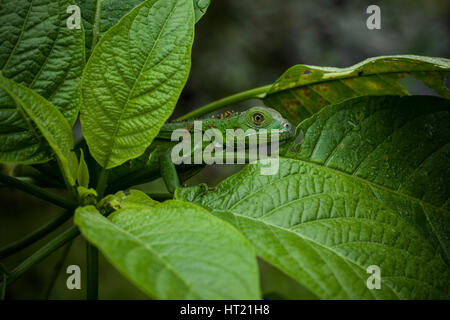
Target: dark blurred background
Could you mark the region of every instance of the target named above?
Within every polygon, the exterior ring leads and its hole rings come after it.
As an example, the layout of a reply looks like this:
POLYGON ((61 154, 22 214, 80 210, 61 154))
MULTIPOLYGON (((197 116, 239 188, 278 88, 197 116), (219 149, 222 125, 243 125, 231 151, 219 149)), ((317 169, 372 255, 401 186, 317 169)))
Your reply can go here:
POLYGON ((260 0, 256 1, 234 0, 213 0, 206 14, 198 23, 196 29, 196 37, 193 49, 191 74, 176 111, 175 115, 180 115, 191 109, 198 107, 227 95, 272 83, 287 69, 296 64, 303 64, 338 67, 347 67, 373 56, 400 54, 413 54, 445 57, 449 58, 450 50, 449 36, 450 24, 450 0, 394 0, 382 1, 362 0, 356 1, 332 0, 260 0), (368 30, 366 26, 366 8, 373 3, 381 8, 381 30, 368 30))
MULTIPOLYGON (((190 77, 175 111, 175 117, 212 101, 237 92, 272 83, 287 69, 297 63, 323 66, 346 67, 372 56, 399 54, 415 54, 450 58, 449 32, 450 0, 398 0, 380 1, 306 0, 260 0, 256 1, 232 0, 213 0, 206 14, 197 24, 190 77), (372 3, 381 7, 381 30, 368 30, 366 26, 366 7, 372 3)), ((44 261, 36 265, 7 290, 6 299, 43 299, 47 296, 51 299, 85 299, 85 241, 79 236, 73 243, 51 291, 49 287, 55 266, 66 249, 62 247, 44 261), (82 272, 82 290, 67 290, 65 268, 72 264, 80 265, 82 272)), ((0 247, 25 236, 60 213, 60 209, 18 191, 0 187, 0 247)), ((104 299, 142 299, 147 298, 118 273, 102 256, 100 262, 100 287, 99 298, 104 299)), ((266 265, 262 265, 265 276, 262 282, 263 292, 276 297, 282 294, 291 298, 307 298, 313 296, 299 287, 291 286, 284 275, 274 272, 266 265)), ((239 168, 235 166, 212 166, 189 181, 189 185, 205 182, 212 186, 239 168)), ((11 269, 65 228, 68 224, 44 239, 2 262, 11 269)), ((160 180, 140 187, 144 190, 159 190, 163 188, 160 180)), ((428 93, 426 89, 414 82, 407 87, 415 93, 428 93)), ((250 101, 242 104, 244 108, 259 103, 259 101, 250 101)))

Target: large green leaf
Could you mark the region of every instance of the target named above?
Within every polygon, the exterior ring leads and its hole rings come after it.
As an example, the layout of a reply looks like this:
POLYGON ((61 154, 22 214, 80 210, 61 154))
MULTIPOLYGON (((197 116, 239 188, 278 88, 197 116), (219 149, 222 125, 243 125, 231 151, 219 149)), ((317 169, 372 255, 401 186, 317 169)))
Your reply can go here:
POLYGON ((243 236, 230 225, 213 216, 207 211, 195 205, 171 200, 155 206, 121 209, 105 218, 93 206, 76 209, 75 221, 82 233, 90 242, 97 246, 110 262, 126 277, 150 297, 160 299, 260 299, 256 258, 253 248, 243 236))
POLYGON ((272 176, 260 175, 260 165, 249 165, 240 172, 219 184, 214 192, 205 193, 199 188, 178 189, 176 198, 195 202, 210 210, 215 210, 217 215, 233 223, 256 246, 257 254, 323 298, 362 299, 416 299, 449 298, 450 280, 449 257, 450 214, 449 210, 450 176, 449 160, 450 144, 450 104, 448 100, 431 97, 406 97, 385 96, 381 97, 364 97, 348 100, 340 104, 327 107, 315 116, 303 122, 299 128, 305 137, 295 152, 288 152, 294 159, 281 158, 278 173, 272 176), (381 290, 370 290, 366 287, 367 269, 371 264, 381 267, 381 290))
MULTIPOLYGON (((15 103, 18 110, 28 119, 29 131, 34 133, 36 139, 44 139, 53 150, 66 182, 70 186, 74 186, 77 175, 78 167, 78 163, 76 155, 72 150, 74 146, 73 141, 72 129, 67 121, 62 114, 54 105, 32 90, 26 87, 4 77, 0 75, 0 89, 7 94, 15 103)), ((8 154, 1 154, 3 158, 7 158, 8 154)))
MULTIPOLYGON (((120 19, 138 5, 144 1, 142 0, 129 0, 125 1, 121 0, 75 0, 81 9, 83 21, 85 27, 86 39, 86 49, 89 56, 93 48, 93 41, 97 42, 106 31, 119 22, 120 19)), ((204 15, 210 3, 210 0, 193 0, 194 5, 196 22, 204 15)))
POLYGON ((103 34, 119 21, 120 19, 135 7, 143 2, 143 0, 129 0, 125 1, 117 0, 75 0, 79 7, 80 7, 85 31, 87 57, 91 54, 93 48, 103 34))
MULTIPOLYGON (((66 23, 68 17, 67 8, 74 1, 64 0, 55 1, 45 0, 2 0, 0 7, 0 70, 4 76, 33 90, 54 104, 71 125, 76 121, 80 99, 80 80, 84 62, 84 43, 82 30, 68 29, 66 23)), ((49 160, 48 146, 43 146, 30 129, 25 116, 17 109, 13 100, 5 92, 0 90, 0 162, 33 163, 43 162, 49 160)))
POLYGON ((83 94, 83 101, 81 113, 81 121, 84 135, 93 156, 102 167, 111 168, 142 154, 157 134, 160 128, 171 114, 187 78, 190 67, 190 58, 194 27, 194 9, 191 1, 177 0, 148 0, 134 9, 117 24, 106 32, 96 47, 84 71, 82 80, 83 94))
POLYGON ((367 95, 407 95, 408 91, 397 81, 409 75, 421 81, 443 97, 450 98, 450 91, 445 85, 446 76, 450 73, 450 59, 436 58, 408 55, 400 55, 398 56, 383 56, 370 58, 348 68, 337 68, 302 65, 297 65, 290 68, 276 81, 268 92, 264 99, 265 104, 277 109, 287 118, 296 124, 312 115, 327 105, 337 103, 349 98, 367 95))

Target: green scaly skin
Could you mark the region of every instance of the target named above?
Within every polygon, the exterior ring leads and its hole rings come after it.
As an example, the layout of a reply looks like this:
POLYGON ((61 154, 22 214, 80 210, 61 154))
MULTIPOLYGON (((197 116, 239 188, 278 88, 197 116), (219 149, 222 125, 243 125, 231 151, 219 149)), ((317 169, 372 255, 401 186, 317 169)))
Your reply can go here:
MULTIPOLYGON (((180 142, 171 140, 172 132, 177 129, 185 129, 194 135, 194 120, 178 122, 168 123, 163 126, 158 135, 143 155, 127 162, 122 166, 112 169, 109 174, 108 192, 114 192, 128 187, 132 184, 137 184, 151 181, 162 176, 170 193, 173 193, 174 189, 180 185, 178 176, 185 180, 203 168, 205 165, 187 165, 183 164, 175 166, 170 157, 172 148, 180 142)), ((244 112, 239 113, 226 112, 220 116, 207 119, 201 119, 203 132, 209 129, 215 129, 220 131, 225 141, 226 129, 241 129, 245 132, 249 129, 254 129, 257 135, 259 129, 267 129, 269 133, 273 129, 278 129, 280 133, 279 138, 280 144, 292 137, 294 134, 294 127, 275 110, 267 107, 254 107, 244 112)), ((212 141, 207 141, 202 144, 202 149, 212 141)))
MULTIPOLYGON (((251 129, 257 130, 261 129, 265 129, 269 130, 276 129, 280 130, 280 140, 284 140, 292 135, 292 125, 285 119, 281 115, 278 111, 267 107, 254 107, 244 112, 238 113, 226 112, 218 116, 207 119, 201 119, 203 127, 203 131, 213 128, 219 130, 225 139, 227 129, 241 129, 244 131, 251 129), (253 118, 257 112, 264 116, 264 121, 256 125, 253 118)), ((157 137, 157 138, 168 139, 170 140, 172 132, 176 129, 185 129, 194 134, 194 120, 190 121, 176 122, 166 124, 162 127, 157 137)))

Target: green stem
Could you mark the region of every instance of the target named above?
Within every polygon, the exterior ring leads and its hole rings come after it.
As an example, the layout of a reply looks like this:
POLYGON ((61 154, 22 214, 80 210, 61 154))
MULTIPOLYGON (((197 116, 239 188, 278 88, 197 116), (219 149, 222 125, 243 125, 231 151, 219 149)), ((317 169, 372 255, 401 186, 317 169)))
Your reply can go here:
POLYGON ((76 208, 77 204, 71 201, 57 195, 53 193, 49 192, 44 189, 31 184, 26 183, 18 179, 0 173, 0 182, 14 187, 25 192, 47 201, 64 208, 72 210, 72 209, 76 208))
POLYGON ((41 261, 53 252, 71 240, 75 238, 79 234, 79 230, 76 226, 72 226, 46 244, 15 268, 7 278, 7 284, 10 285, 22 275, 35 264, 41 261))
MULTIPOLYGON (((26 184, 34 185, 36 186, 37 184, 34 178, 30 177, 26 177, 17 176, 13 177, 17 180, 22 182, 26 184)), ((0 184, 0 187, 10 187, 9 185, 5 184, 0 184)))
POLYGON ((98 249, 88 242, 86 243, 87 263, 87 300, 98 300, 98 249))
POLYGON ((178 118, 177 120, 183 120, 194 119, 211 112, 215 111, 231 104, 254 98, 262 98, 268 91, 272 85, 268 85, 256 88, 229 96, 213 102, 197 109, 178 118))
POLYGON ((69 252, 71 248, 73 241, 70 241, 63 249, 63 251, 60 256, 54 267, 54 268, 50 282, 46 290, 45 289, 44 300, 48 300, 55 284, 59 274, 60 274, 62 268, 69 252))
POLYGON ((104 168, 102 168, 98 179, 96 190, 98 196, 98 200, 101 200, 103 197, 107 184, 108 175, 108 171, 104 168))
MULTIPOLYGON (((86 245, 87 269, 87 300, 98 300, 98 249, 92 245, 88 241, 86 245)), ((108 176, 108 171, 104 168, 102 168, 99 177, 96 190, 98 195, 98 200, 102 199, 106 188, 108 176)))
POLYGON ((94 16, 94 21, 92 29, 93 33, 92 32, 91 54, 94 49, 98 41, 99 34, 100 32, 99 27, 100 29, 100 18, 101 12, 102 0, 97 0, 96 3, 95 15, 94 16))
MULTIPOLYGON (((15 176, 16 179, 21 181, 25 183, 31 184, 37 186, 41 188, 59 188, 57 189, 65 188, 65 186, 58 183, 56 183, 52 181, 46 177, 46 180, 42 179, 42 178, 26 176, 15 176)), ((8 185, 4 184, 0 184, 0 187, 9 187, 8 185)))
POLYGON ((31 244, 42 238, 54 230, 68 220, 72 215, 72 211, 67 211, 62 214, 43 226, 24 238, 6 246, 0 249, 0 260, 8 256, 17 252, 31 244))

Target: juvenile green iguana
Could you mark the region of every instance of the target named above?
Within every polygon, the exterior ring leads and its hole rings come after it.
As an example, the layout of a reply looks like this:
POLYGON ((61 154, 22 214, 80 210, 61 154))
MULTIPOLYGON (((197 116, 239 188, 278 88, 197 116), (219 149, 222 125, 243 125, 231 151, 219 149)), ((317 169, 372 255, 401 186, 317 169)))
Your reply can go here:
MULTIPOLYGON (((177 129, 186 129, 191 135, 191 140, 193 140, 194 130, 194 120, 190 121, 183 121, 168 123, 162 127, 158 135, 144 153, 140 157, 131 160, 118 167, 109 170, 107 191, 110 193, 118 191, 134 185, 151 181, 162 176, 169 192, 173 192, 175 188, 180 185, 180 179, 184 181, 203 168, 206 164, 181 164, 175 166, 171 158, 171 152, 173 147, 179 143, 179 141, 171 141, 173 131, 177 129)), ((226 112, 220 115, 207 119, 200 119, 202 122, 202 133, 209 129, 213 128, 219 130, 223 137, 223 143, 226 144, 226 129, 241 129, 245 132, 249 129, 253 129, 257 135, 260 129, 266 129, 269 134, 271 129, 279 129, 279 143, 281 144, 293 136, 295 128, 275 110, 267 107, 254 107, 246 111, 240 113, 226 112)), ((207 144, 211 144, 211 141, 203 142, 201 146, 192 145, 192 151, 199 147, 204 149, 207 144)), ((90 168, 95 167, 90 164, 90 168)), ((96 176, 91 173, 91 177, 96 176)))

